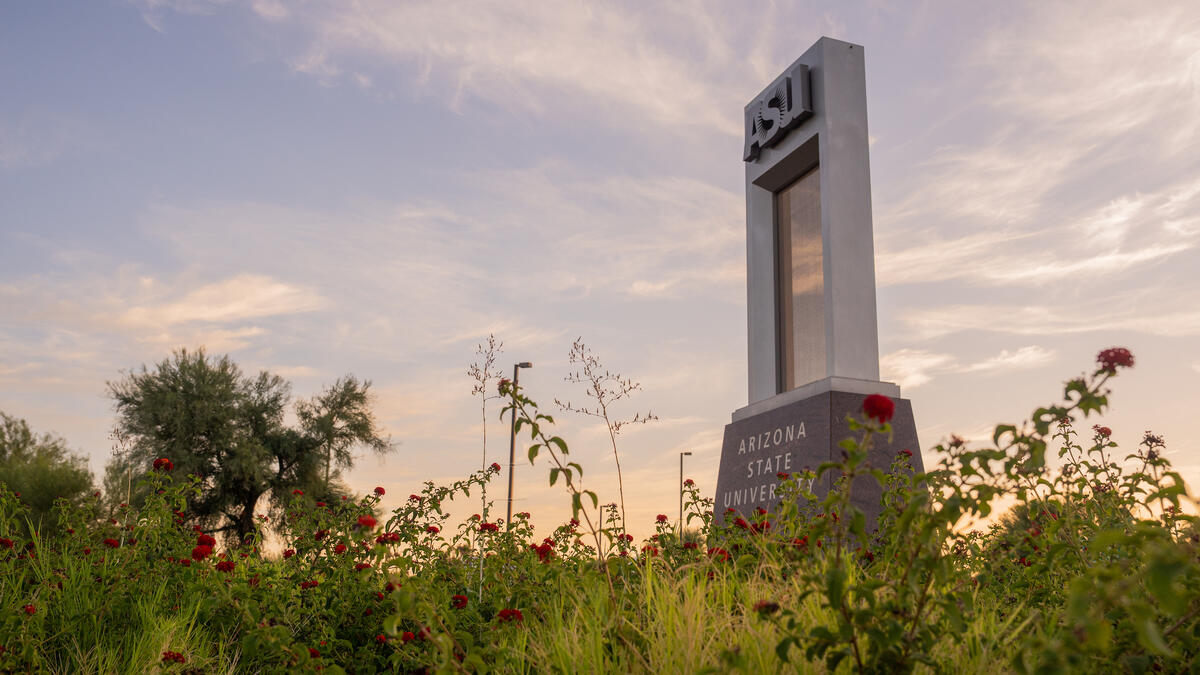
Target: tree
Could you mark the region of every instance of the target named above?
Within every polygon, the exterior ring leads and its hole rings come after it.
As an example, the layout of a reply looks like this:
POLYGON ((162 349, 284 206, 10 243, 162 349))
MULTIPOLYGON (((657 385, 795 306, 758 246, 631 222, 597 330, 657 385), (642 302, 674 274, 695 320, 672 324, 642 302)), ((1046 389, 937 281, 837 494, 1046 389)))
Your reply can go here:
POLYGON ((346 490, 339 482, 341 471, 354 467, 353 448, 361 443, 382 454, 392 447, 382 435, 370 407, 370 382, 346 376, 317 396, 296 406, 299 427, 286 427, 283 417, 291 401, 291 385, 280 377, 264 371, 252 378, 244 375, 228 356, 209 358, 202 349, 193 353, 182 349, 150 370, 144 368, 108 385, 118 415, 117 429, 129 441, 107 468, 106 485, 133 498, 131 476, 139 474, 161 457, 172 460, 175 472, 200 478, 200 494, 189 501, 188 515, 213 532, 223 532, 243 542, 256 531, 255 512, 265 494, 270 501, 269 510, 279 513, 293 491, 299 489, 318 497, 335 497, 346 490))
POLYGON ((86 458, 70 452, 64 439, 50 434, 34 434, 25 420, 0 412, 0 483, 6 484, 11 491, 20 495, 21 502, 29 508, 28 518, 33 529, 38 530, 42 536, 53 536, 55 529, 48 527, 54 502, 61 498, 78 505, 93 490, 93 476, 88 468, 86 458))

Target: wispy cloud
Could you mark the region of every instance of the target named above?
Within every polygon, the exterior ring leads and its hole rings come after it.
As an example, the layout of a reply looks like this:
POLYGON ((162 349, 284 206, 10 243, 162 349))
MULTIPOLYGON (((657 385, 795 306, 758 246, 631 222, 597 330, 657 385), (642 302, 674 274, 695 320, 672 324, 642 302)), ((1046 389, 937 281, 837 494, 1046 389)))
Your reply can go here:
POLYGON ((202 285, 176 299, 157 304, 132 307, 123 313, 121 320, 130 324, 171 326, 191 322, 229 322, 283 314, 292 314, 317 310, 326 305, 326 301, 315 291, 260 275, 244 274, 223 281, 202 285))
POLYGON ((1042 366, 1052 362, 1056 355, 1054 351, 1035 345, 1030 345, 1013 350, 1003 349, 998 354, 964 364, 955 355, 916 349, 903 349, 884 355, 881 359, 881 373, 885 381, 893 381, 903 388, 910 389, 928 384, 936 375, 949 373, 984 374, 1018 371, 1042 366))

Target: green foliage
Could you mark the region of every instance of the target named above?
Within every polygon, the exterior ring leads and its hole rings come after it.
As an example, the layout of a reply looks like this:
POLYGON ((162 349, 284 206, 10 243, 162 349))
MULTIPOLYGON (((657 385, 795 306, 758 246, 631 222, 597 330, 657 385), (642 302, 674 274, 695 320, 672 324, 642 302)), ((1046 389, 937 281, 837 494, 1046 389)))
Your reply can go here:
MULTIPOLYGON (((38 435, 33 433, 26 421, 0 412, 0 482, 20 498, 21 503, 27 508, 26 515, 35 530, 43 524, 52 523, 52 508, 59 499, 78 506, 93 490, 92 476, 84 457, 71 453, 63 439, 49 434, 38 435)), ((19 522, 16 527, 27 536, 29 532, 27 523, 19 522)), ((46 533, 53 535, 53 528, 49 528, 46 533)))
POLYGON ((260 526, 257 509, 264 495, 270 500, 269 512, 277 514, 295 488, 336 501, 345 491, 339 484, 340 472, 353 466, 352 448, 362 444, 378 452, 388 452, 392 446, 382 437, 370 408, 369 383, 347 375, 311 400, 297 403, 298 428, 287 428, 282 421, 291 399, 289 383, 265 370, 254 377, 247 376, 226 356, 211 359, 203 352, 178 351, 151 370, 144 368, 108 385, 118 415, 117 436, 125 445, 108 466, 105 479, 106 491, 113 502, 141 503, 146 493, 133 491, 134 479, 158 458, 170 458, 179 474, 197 476, 200 489, 181 510, 194 522, 240 542, 255 536, 260 526))
POLYGON ((685 482, 686 529, 680 533, 665 515, 650 538, 634 544, 617 507, 580 487, 581 469, 535 403, 509 383, 500 385, 521 430, 531 440, 530 460, 548 462, 551 482, 567 491, 573 518, 537 541, 526 513, 500 524, 478 514, 454 520, 445 508, 486 485, 499 471, 485 469, 444 487, 430 483, 376 523, 380 491, 361 499, 326 501, 296 489, 278 515, 283 557, 267 557, 254 545, 206 552, 203 537, 177 513, 203 489, 202 479, 162 470, 141 476, 143 501, 105 516, 95 499, 61 512, 62 539, 13 534, 26 509, 4 488, 0 493, 0 671, 349 672, 1018 672, 1193 671, 1200 652, 1200 540, 1182 483, 1163 456, 1163 440, 1152 434, 1121 460, 1103 426, 1081 440, 1072 420, 1104 410, 1112 367, 1066 385, 1063 403, 1040 408, 1027 424, 998 426, 990 446, 975 448, 956 438, 937 449, 941 461, 927 473, 913 474, 903 453, 887 468, 867 463, 872 440, 891 431, 885 422, 851 420, 854 433, 835 462, 783 479, 781 507, 772 513, 729 514, 723 527, 714 525, 711 503, 690 480, 685 482), (883 483, 883 513, 871 528, 851 496, 863 479, 883 483), (825 472, 836 478, 828 495, 812 491, 825 472))

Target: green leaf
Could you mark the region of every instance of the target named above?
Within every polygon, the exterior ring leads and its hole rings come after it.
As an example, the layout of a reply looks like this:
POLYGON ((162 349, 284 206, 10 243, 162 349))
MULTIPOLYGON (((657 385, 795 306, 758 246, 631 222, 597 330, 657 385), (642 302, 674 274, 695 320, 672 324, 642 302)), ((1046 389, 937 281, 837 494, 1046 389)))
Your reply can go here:
POLYGON ((539 449, 542 446, 539 444, 534 444, 529 447, 528 452, 528 457, 530 464, 534 464, 535 460, 538 455, 539 449))
POLYGON ((550 471, 549 482, 550 480, 550 486, 554 486, 556 483, 560 469, 552 467, 550 471))
POLYGON ((558 446, 562 453, 568 454, 568 448, 566 442, 561 438, 557 436, 552 436, 554 437, 549 438, 548 442, 558 446))

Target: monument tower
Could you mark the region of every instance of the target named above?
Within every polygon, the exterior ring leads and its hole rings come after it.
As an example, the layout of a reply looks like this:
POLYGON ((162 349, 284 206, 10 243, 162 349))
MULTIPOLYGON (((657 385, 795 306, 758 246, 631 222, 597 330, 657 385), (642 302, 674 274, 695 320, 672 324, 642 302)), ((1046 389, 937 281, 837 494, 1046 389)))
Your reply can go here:
MULTIPOLYGON (((822 37, 745 107, 745 147, 748 321, 748 405, 735 411, 725 430, 714 507, 720 521, 729 507, 743 514, 759 507, 771 510, 776 504, 777 472, 793 473, 841 458, 837 442, 852 435, 845 420, 848 413, 860 415, 862 400, 869 394, 887 395, 896 405, 893 439, 876 438, 868 461, 885 469, 900 450, 910 449, 915 470, 923 470, 910 402, 901 398, 898 385, 880 381, 876 308, 864 54, 862 46, 822 37)), ((879 511, 879 486, 856 481, 851 498, 872 517, 879 511)), ((827 474, 812 487, 819 496, 828 492, 831 479, 827 474)))

